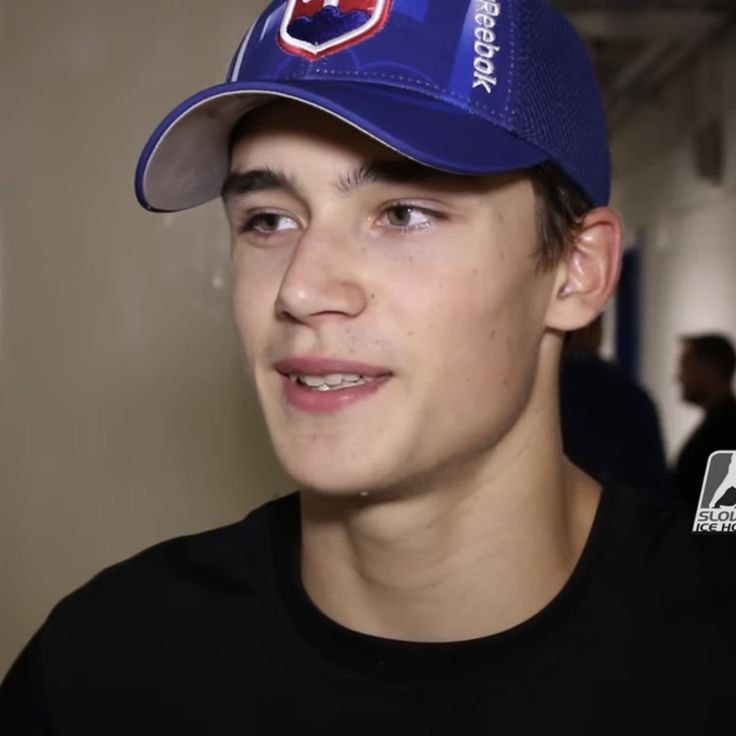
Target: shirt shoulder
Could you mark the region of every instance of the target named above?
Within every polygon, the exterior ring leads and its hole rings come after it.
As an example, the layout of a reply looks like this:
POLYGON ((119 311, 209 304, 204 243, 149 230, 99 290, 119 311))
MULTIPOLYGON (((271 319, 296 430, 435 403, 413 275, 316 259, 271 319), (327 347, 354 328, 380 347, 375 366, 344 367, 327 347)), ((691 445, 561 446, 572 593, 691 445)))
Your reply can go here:
POLYGON ((56 605, 26 649, 43 648, 54 652, 75 651, 78 660, 88 653, 124 656, 129 641, 131 655, 135 648, 145 649, 148 640, 162 642, 180 636, 182 641, 192 640, 191 629, 214 618, 227 602, 237 602, 242 614, 255 609, 270 592, 273 582, 273 551, 272 534, 274 515, 288 513, 295 505, 293 495, 262 505, 235 524, 163 541, 103 570, 56 605))
POLYGON ((736 554, 736 534, 697 534, 692 531, 696 512, 690 504, 679 498, 664 498, 655 494, 626 486, 617 485, 604 490, 610 496, 608 526, 609 530, 607 570, 613 571, 612 576, 632 590, 636 590, 653 604, 663 620, 703 619, 715 622, 724 617, 736 615, 736 579, 730 570, 736 554))
POLYGON ((265 504, 251 512, 242 520, 222 527, 163 541, 101 571, 88 582, 62 600, 51 613, 48 621, 66 620, 104 613, 114 617, 131 618, 142 612, 147 618, 157 611, 171 613, 176 607, 198 605, 197 601, 216 600, 221 597, 235 595, 245 599, 259 593, 270 584, 272 564, 272 521, 275 513, 294 505, 294 498, 289 496, 265 504))
POLYGON ((6 723, 38 724, 44 721, 72 724, 84 714, 102 719, 122 691, 145 705, 154 692, 161 697, 177 688, 160 688, 157 683, 180 681, 177 687, 184 693, 189 681, 186 674, 196 671, 233 673, 243 666, 242 661, 265 658, 262 632, 273 626, 274 531, 279 518, 299 513, 294 495, 263 505, 235 524, 162 542, 100 572, 58 604, 12 666, 0 688, 0 732, 6 723))

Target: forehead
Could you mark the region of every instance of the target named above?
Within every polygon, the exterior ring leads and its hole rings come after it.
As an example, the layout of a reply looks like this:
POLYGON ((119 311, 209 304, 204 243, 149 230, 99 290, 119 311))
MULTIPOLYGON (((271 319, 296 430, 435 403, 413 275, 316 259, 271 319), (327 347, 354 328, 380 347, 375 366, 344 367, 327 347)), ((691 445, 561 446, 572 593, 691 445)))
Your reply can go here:
POLYGON ((370 137, 354 127, 325 112, 302 103, 286 100, 277 100, 258 108, 245 116, 234 128, 230 141, 231 164, 246 152, 250 153, 270 143, 282 144, 286 138, 296 143, 323 144, 366 159, 405 160, 400 154, 370 137))

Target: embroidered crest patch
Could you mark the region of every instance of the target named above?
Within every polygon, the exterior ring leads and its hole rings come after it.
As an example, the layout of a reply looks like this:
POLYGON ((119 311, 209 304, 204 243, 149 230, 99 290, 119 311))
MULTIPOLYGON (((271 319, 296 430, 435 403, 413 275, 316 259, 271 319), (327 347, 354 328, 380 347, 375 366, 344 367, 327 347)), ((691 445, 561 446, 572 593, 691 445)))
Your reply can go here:
POLYGON ((312 60, 344 49, 361 42, 377 33, 385 24, 390 13, 391 0, 289 0, 279 32, 279 44, 288 52, 304 56, 312 60))

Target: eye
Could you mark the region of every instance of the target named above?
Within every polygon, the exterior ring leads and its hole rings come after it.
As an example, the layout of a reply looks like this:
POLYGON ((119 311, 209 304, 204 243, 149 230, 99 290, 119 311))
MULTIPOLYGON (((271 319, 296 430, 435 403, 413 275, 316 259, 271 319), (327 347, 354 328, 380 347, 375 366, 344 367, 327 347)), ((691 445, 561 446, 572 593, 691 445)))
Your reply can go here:
POLYGON ((254 232, 260 234, 270 234, 282 231, 298 229, 299 225, 297 221, 293 218, 279 213, 271 212, 262 212, 247 218, 242 228, 242 232, 254 232))
POLYGON ((392 228, 407 230, 411 230, 422 229, 431 225, 433 220, 438 219, 438 214, 431 211, 414 205, 398 203, 387 208, 384 212, 382 219, 392 228))

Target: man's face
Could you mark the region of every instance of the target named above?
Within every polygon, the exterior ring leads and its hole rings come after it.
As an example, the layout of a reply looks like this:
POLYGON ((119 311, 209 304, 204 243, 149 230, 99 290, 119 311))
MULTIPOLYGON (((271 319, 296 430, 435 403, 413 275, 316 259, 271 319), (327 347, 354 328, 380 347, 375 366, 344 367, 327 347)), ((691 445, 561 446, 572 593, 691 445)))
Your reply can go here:
POLYGON ((235 316, 274 446, 286 470, 304 487, 334 494, 407 488, 456 467, 484 460, 525 410, 538 367, 539 346, 555 274, 537 274, 534 254, 537 244, 534 193, 526 177, 506 175, 478 179, 442 174, 416 165, 337 120, 296 103, 271 104, 254 115, 246 136, 234 147, 224 198, 233 238, 234 298, 235 316))

